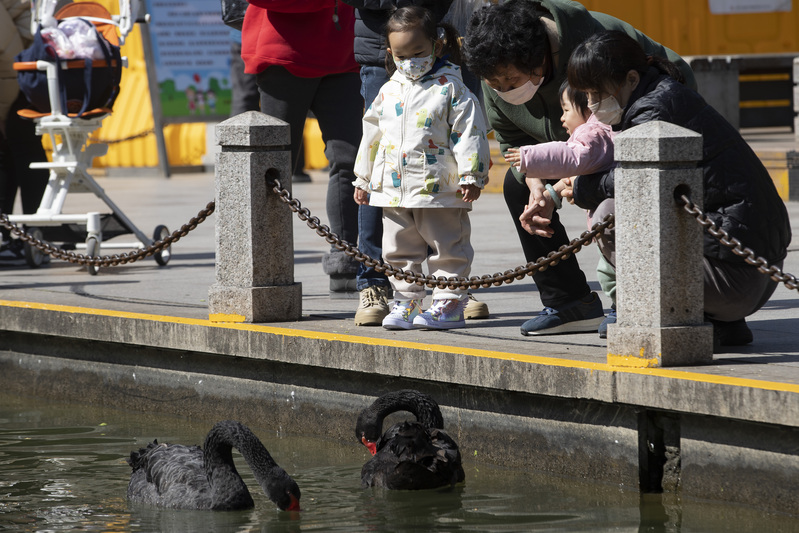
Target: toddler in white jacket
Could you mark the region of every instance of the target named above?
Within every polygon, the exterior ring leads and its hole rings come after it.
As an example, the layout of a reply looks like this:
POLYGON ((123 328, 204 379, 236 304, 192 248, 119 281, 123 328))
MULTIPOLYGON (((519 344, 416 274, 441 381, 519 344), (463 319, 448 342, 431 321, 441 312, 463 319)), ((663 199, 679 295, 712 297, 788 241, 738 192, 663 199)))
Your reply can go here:
MULTIPOLYGON (((463 83, 460 68, 439 56, 448 52, 453 59, 459 56, 457 33, 451 26, 436 23, 429 10, 416 6, 397 9, 386 25, 388 45, 386 60, 391 76, 363 117, 363 136, 355 166, 355 202, 383 207, 383 259, 392 266, 419 273, 425 259, 433 276, 468 277, 473 257, 468 212, 484 186, 489 166, 489 152, 484 118, 476 98, 463 83), (438 27, 445 29, 444 43, 438 39, 438 27)), ((467 289, 433 289, 433 303, 427 311, 420 312, 426 292, 422 286, 391 278, 395 299, 393 308, 382 324, 386 329, 447 329, 465 327, 463 310, 467 302, 467 289)))

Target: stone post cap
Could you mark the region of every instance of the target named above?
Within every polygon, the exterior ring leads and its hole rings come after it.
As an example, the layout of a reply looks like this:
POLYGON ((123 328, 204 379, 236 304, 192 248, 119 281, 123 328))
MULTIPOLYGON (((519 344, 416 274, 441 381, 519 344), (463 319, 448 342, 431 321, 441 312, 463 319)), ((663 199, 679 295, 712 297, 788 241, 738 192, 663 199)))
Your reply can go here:
POLYGON ((662 121, 651 121, 620 133, 614 137, 614 152, 615 160, 619 162, 649 162, 658 163, 691 162, 700 161, 703 156, 703 142, 702 135, 686 128, 662 121))
POLYGON ((220 123, 215 127, 215 131, 217 144, 221 146, 244 147, 284 147, 290 145, 290 131, 288 123, 276 118, 257 111, 248 111, 232 117, 220 123))

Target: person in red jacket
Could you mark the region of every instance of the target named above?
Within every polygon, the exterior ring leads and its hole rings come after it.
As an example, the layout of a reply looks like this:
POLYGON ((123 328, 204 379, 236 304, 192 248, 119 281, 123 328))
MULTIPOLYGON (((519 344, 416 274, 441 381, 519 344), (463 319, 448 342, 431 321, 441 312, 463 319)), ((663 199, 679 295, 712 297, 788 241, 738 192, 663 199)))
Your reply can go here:
MULTIPOLYGON (((246 73, 255 74, 261 97, 261 112, 285 121, 290 125, 292 165, 296 165, 299 157, 305 120, 309 110, 317 118, 325 145, 325 154, 330 164, 326 207, 331 230, 348 243, 358 243, 358 208, 353 199, 354 164, 362 132, 363 99, 360 95, 359 67, 354 58, 354 8, 336 0, 249 0, 242 32, 242 56, 246 73)), ((330 277, 331 297, 347 297, 346 292, 356 297, 355 278, 358 263, 343 252, 332 248, 322 261, 324 270, 330 277)))

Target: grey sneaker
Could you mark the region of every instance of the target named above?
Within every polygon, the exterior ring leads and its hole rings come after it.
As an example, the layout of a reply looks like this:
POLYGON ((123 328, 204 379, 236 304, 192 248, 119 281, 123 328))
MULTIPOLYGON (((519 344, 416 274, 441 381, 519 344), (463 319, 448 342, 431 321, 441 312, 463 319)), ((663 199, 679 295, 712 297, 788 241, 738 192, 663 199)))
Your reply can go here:
POLYGON ((360 291, 359 295, 360 299, 359 305, 355 313, 354 322, 355 326, 380 326, 383 320, 390 312, 388 301, 389 297, 389 286, 370 286, 360 291))
POLYGON ((604 318, 604 312, 602 304, 596 293, 592 292, 586 298, 571 302, 557 309, 546 307, 535 317, 525 322, 521 327, 522 336, 535 335, 543 335, 588 332, 597 331, 604 318))
POLYGON ((617 321, 617 316, 616 309, 613 307, 598 328, 599 338, 603 339, 607 339, 608 324, 615 324, 617 321))
POLYGON ((382 321, 382 326, 386 329, 392 330, 399 329, 413 329, 414 325, 414 321, 421 311, 420 300, 407 300, 405 301, 395 301, 392 310, 382 321))
POLYGON ((464 315, 467 299, 436 299, 427 311, 418 315, 413 321, 414 328, 431 329, 448 329, 461 328, 465 326, 464 315))

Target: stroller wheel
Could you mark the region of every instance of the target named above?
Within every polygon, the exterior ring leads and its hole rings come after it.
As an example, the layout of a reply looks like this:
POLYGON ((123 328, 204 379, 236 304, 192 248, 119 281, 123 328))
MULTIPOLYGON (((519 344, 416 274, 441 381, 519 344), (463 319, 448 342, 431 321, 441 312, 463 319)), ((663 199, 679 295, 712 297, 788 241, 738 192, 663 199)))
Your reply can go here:
MULTIPOLYGON (((163 266, 167 265, 171 257, 171 245, 170 245, 155 253, 154 258, 158 265, 163 266)), ((155 228, 153 240, 155 242, 166 238, 171 234, 165 225, 159 225, 155 228)))
MULTIPOLYGON (((100 244, 98 239, 94 236, 89 236, 86 240, 86 256, 94 257, 99 255, 100 251, 100 244)), ((91 275, 96 275, 99 271, 99 266, 90 264, 86 266, 87 272, 91 275)))
MULTIPOLYGON (((46 254, 34 246, 27 242, 23 243, 23 251, 26 264, 31 268, 37 268, 41 266, 44 261, 46 254)), ((41 229, 33 227, 27 229, 27 233, 36 239, 41 240, 43 236, 41 229)))

